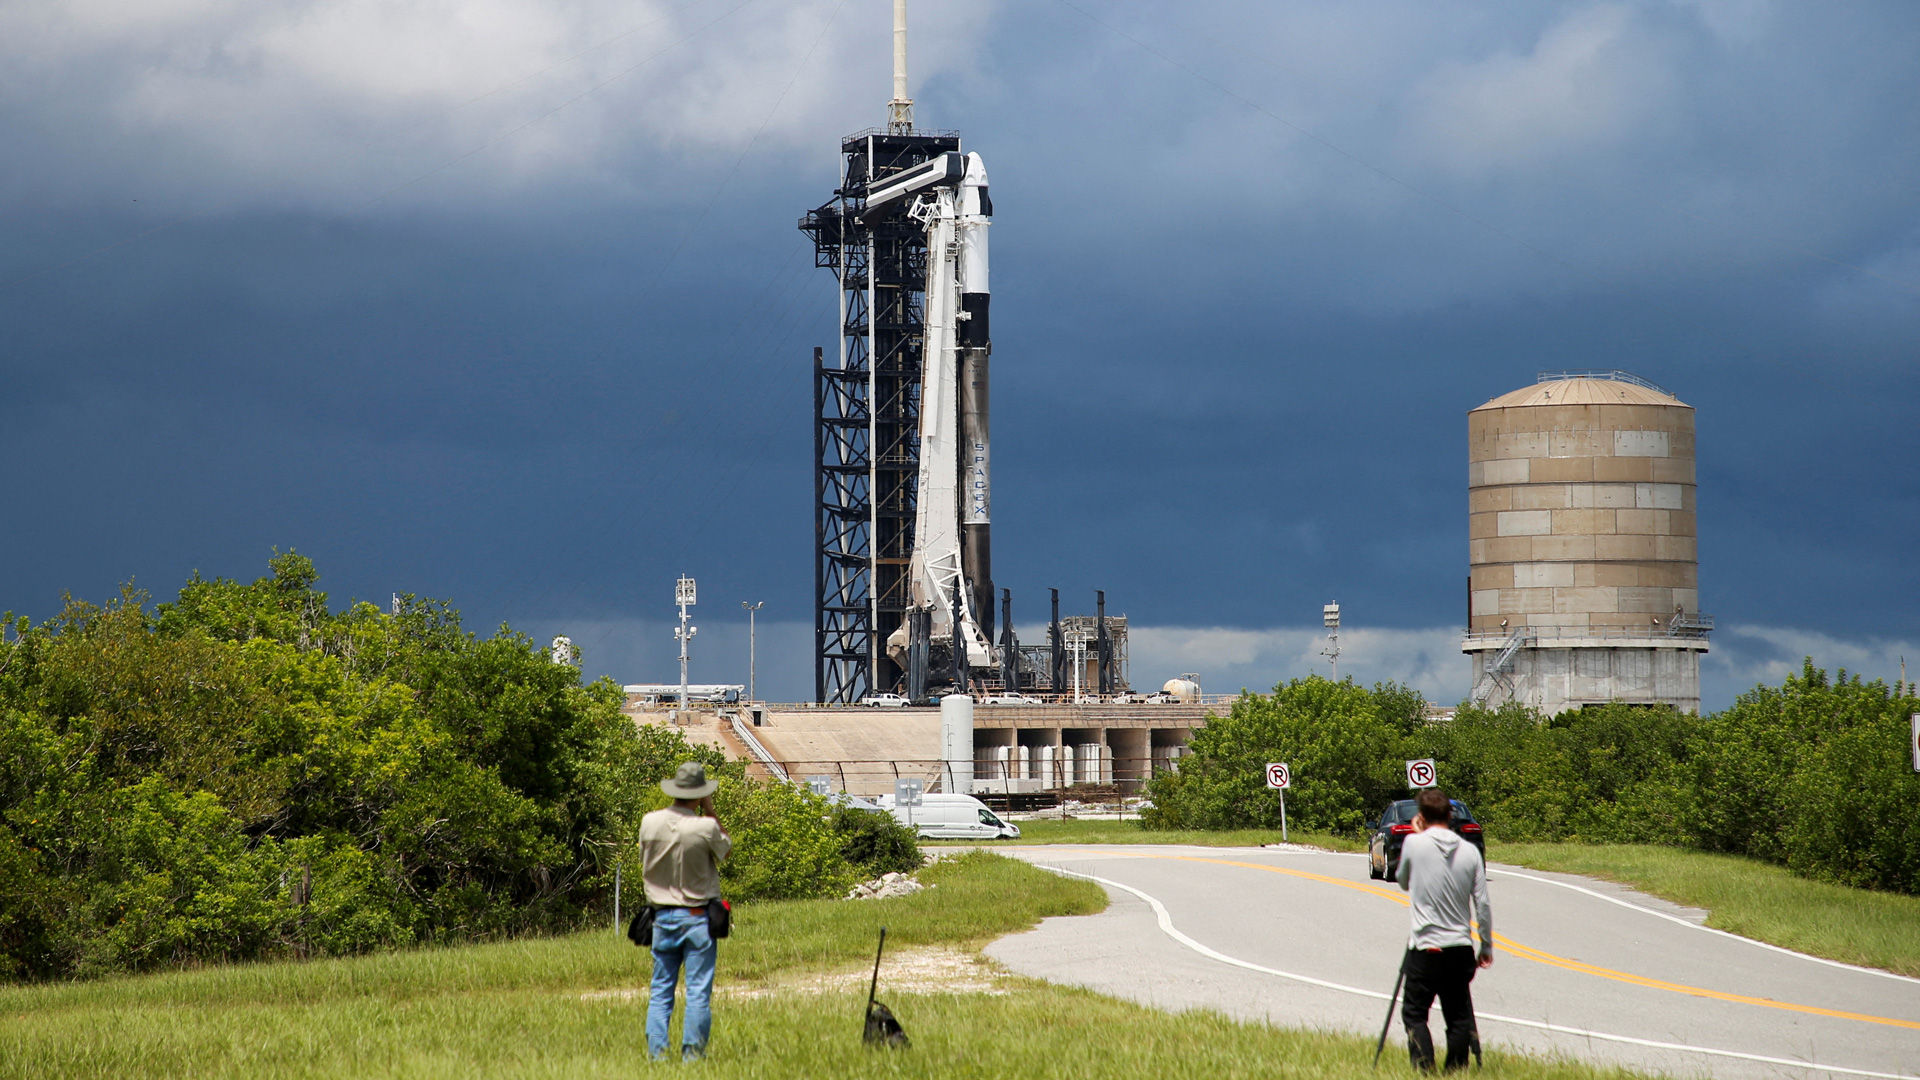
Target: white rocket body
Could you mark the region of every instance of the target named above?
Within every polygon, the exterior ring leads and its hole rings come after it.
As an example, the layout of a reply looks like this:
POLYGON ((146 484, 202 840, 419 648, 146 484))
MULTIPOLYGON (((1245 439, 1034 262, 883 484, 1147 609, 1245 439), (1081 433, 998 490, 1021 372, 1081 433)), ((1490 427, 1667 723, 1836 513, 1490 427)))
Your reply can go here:
POLYGON ((992 210, 986 171, 981 155, 969 152, 958 192, 956 291, 960 294, 956 343, 959 354, 960 418, 963 489, 962 518, 963 568, 973 593, 971 600, 989 639, 993 636, 994 589, 992 584, 990 534, 991 503, 989 399, 990 309, 988 238, 992 210))
MULTIPOLYGON (((986 381, 988 288, 987 230, 991 211, 984 166, 977 154, 968 154, 958 185, 940 185, 920 194, 912 214, 927 226, 928 248, 920 425, 921 445, 914 548, 909 566, 911 604, 931 609, 934 637, 964 641, 968 667, 991 667, 997 662, 991 645, 992 591, 989 560, 990 480, 986 381), (953 627, 956 605, 961 625, 953 627)), ((907 644, 905 626, 888 641, 889 653, 902 657, 907 644)))

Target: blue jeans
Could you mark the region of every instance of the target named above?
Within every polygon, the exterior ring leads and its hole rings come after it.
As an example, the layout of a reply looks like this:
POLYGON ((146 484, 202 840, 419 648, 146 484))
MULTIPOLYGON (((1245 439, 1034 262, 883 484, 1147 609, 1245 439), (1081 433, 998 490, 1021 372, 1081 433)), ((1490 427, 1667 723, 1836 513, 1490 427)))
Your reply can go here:
POLYGON ((686 973, 686 1005, 682 1042, 683 1058, 697 1058, 704 1054, 711 1028, 711 996, 717 951, 704 915, 693 913, 684 908, 660 909, 654 922, 652 950, 653 968, 646 1028, 650 1056, 657 1061, 666 1055, 676 985, 682 966, 686 973))

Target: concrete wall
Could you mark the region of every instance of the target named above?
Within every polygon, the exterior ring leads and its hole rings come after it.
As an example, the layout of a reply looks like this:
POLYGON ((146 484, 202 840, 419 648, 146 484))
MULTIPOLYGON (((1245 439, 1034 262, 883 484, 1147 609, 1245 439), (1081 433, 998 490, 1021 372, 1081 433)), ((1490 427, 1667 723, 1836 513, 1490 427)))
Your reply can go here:
MULTIPOLYGON (((1493 707, 1516 700, 1549 716, 1570 709, 1613 702, 1644 705, 1665 704, 1696 714, 1700 708, 1699 658, 1705 643, 1692 642, 1685 646, 1622 646, 1590 642, 1584 647, 1550 647, 1519 650, 1506 677, 1509 685, 1496 684, 1487 703, 1493 707)), ((1489 649, 1468 654, 1476 681, 1486 678, 1485 667, 1498 654, 1489 649)))

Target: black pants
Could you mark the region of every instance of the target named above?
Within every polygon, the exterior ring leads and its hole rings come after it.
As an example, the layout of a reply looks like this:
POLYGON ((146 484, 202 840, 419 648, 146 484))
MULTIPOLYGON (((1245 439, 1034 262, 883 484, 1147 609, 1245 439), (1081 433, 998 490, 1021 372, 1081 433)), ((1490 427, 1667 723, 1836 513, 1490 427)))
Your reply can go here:
POLYGON ((1408 955, 1402 1015, 1411 1061, 1417 1069, 1432 1070, 1435 1052, 1427 1022, 1434 997, 1439 998, 1445 1020, 1447 1051, 1444 1067, 1449 1071, 1467 1066, 1475 1027, 1470 985, 1478 966, 1473 946, 1461 945, 1436 951, 1412 950, 1408 955))

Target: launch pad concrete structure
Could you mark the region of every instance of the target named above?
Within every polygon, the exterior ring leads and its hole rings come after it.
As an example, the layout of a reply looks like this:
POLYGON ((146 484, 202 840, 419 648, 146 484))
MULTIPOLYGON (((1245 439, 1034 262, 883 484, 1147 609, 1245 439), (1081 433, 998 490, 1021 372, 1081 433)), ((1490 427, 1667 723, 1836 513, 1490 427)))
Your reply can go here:
POLYGON ((977 794, 1045 794, 1097 788, 1119 794, 1138 793, 1155 773, 1176 769, 1194 732, 1230 708, 1225 699, 1208 703, 976 706, 972 711, 972 776, 956 779, 943 752, 941 708, 822 707, 811 704, 743 704, 739 706, 700 706, 678 713, 647 704, 631 694, 626 712, 638 722, 676 727, 692 741, 711 745, 748 762, 756 775, 799 782, 825 776, 833 790, 861 796, 892 794, 896 778, 920 778, 930 792, 962 789, 977 794))
POLYGON ((1670 706, 1697 714, 1700 707, 1699 667, 1714 621, 1699 611, 1694 410, 1665 390, 1624 372, 1543 372, 1535 384, 1493 399, 1469 412, 1469 608, 1464 650, 1473 668, 1472 702, 1495 707, 1511 700, 1551 716, 1568 709, 1612 703, 1670 706))

